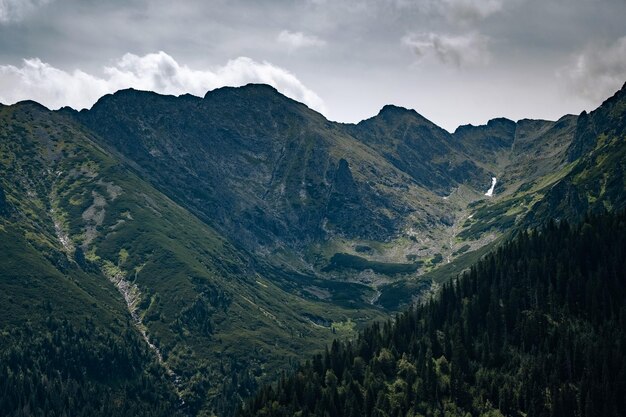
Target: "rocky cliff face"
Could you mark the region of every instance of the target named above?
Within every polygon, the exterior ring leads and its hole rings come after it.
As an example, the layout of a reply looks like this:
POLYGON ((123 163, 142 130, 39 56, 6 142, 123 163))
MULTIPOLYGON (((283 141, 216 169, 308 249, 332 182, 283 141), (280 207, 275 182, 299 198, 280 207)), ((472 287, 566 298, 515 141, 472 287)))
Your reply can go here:
POLYGON ((246 248, 286 246, 295 247, 325 239, 336 234, 354 238, 387 240, 397 235, 405 225, 405 214, 423 206, 420 200, 433 200, 434 194, 428 190, 429 179, 424 185, 380 155, 381 151, 350 135, 347 128, 327 121, 304 106, 286 98, 269 87, 254 85, 238 89, 227 88, 208 93, 204 99, 166 97, 127 90, 104 98, 90 110, 76 115, 79 120, 97 133, 105 145, 122 155, 139 171, 170 196, 187 206, 202 219, 243 244, 246 248))
POLYGON ((418 274, 438 266, 436 260, 443 256, 448 262, 469 249, 476 249, 491 241, 519 222, 537 201, 572 168, 572 155, 588 152, 577 116, 566 116, 557 121, 493 119, 486 126, 463 126, 451 135, 412 110, 386 105, 376 116, 355 125, 332 123, 303 105, 285 97, 269 86, 251 85, 239 88, 220 88, 202 98, 190 96, 172 97, 128 89, 102 98, 92 109, 72 114, 75 119, 96 134, 96 140, 146 180, 240 248, 273 261, 287 262, 301 272, 312 269, 324 277, 323 269, 333 255, 340 252, 365 257, 372 261, 395 263, 420 260, 423 266, 418 274), (485 196, 495 176, 498 180, 492 196, 485 196), (376 248, 361 254, 356 248, 373 244, 376 248))
POLYGON ((576 219, 580 220, 589 212, 596 212, 620 210, 626 207, 626 199, 624 193, 626 182, 626 85, 614 95, 605 101, 599 108, 588 114, 584 111, 578 119, 573 139, 567 150, 567 156, 571 169, 559 182, 546 193, 545 197, 534 206, 528 217, 530 224, 537 224, 547 217, 576 219))
POLYGON ((619 113, 616 97, 591 115, 566 116, 557 121, 493 119, 485 126, 461 126, 451 135, 414 111, 386 105, 378 115, 355 125, 331 123, 305 106, 287 98, 269 86, 251 85, 239 88, 223 88, 208 93, 204 98, 189 96, 174 97, 130 90, 103 97, 92 109, 73 114, 78 121, 98 136, 96 140, 154 186, 245 250, 268 255, 286 250, 292 260, 314 252, 329 260, 328 250, 341 250, 356 254, 355 247, 371 241, 386 244, 372 254, 381 261, 400 262, 443 254, 450 260, 465 244, 475 249, 515 225, 546 192, 546 188, 560 180, 582 156, 588 154, 602 123, 610 123, 623 132, 619 117, 607 121, 610 114, 619 113), (494 176, 497 180, 493 198, 485 196, 494 176))

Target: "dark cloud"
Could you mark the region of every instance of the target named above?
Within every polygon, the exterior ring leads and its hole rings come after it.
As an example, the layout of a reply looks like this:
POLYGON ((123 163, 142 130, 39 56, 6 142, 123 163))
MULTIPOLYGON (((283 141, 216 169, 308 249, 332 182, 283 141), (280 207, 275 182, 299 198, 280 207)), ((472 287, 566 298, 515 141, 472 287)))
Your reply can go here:
POLYGON ((471 32, 460 35, 453 35, 432 33, 411 34, 404 37, 401 41, 413 50, 419 60, 424 59, 432 56, 445 65, 451 65, 457 68, 479 65, 486 65, 490 59, 490 53, 488 49, 489 38, 475 32, 471 32))
POLYGON ((7 23, 20 21, 32 12, 50 2, 52 0, 0 0, 0 23, 7 23))
POLYGON ((565 81, 568 89, 576 92, 581 96, 594 102, 598 102, 606 98, 621 87, 626 80, 626 35, 612 43, 597 43, 590 45, 573 57, 572 62, 561 70, 559 74, 565 81))
MULTIPOLYGON (((37 58, 51 67, 71 75, 78 71, 106 81, 105 67, 113 67, 127 52, 140 57, 163 50, 179 64, 203 72, 212 71, 242 56, 258 63, 266 62, 297 77, 301 84, 324 100, 330 118, 351 121, 367 117, 389 102, 412 107, 451 130, 461 123, 479 123, 498 115, 512 117, 557 117, 562 113, 579 111, 598 105, 598 97, 615 83, 600 80, 621 78, 622 74, 611 62, 596 66, 591 65, 590 44, 609 48, 625 35, 626 2, 622 0, 409 0, 194 0, 183 1, 149 0, 0 0, 0 65, 24 69, 23 59, 37 58), (565 90, 555 87, 559 82, 579 83, 584 94, 570 87, 565 90), (475 94, 491 98, 477 104, 475 94)), ((9 95, 0 90, 0 97, 9 95)))

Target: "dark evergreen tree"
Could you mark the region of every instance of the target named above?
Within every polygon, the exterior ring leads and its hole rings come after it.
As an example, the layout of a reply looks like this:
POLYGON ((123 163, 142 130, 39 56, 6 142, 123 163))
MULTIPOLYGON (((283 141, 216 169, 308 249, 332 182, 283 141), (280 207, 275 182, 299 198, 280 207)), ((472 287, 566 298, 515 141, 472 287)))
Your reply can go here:
POLYGON ((626 415, 626 213, 587 216, 583 223, 575 227, 563 222, 550 222, 541 230, 522 233, 484 258, 462 276, 443 286, 438 298, 398 316, 393 322, 372 325, 352 344, 333 343, 331 348, 279 383, 275 391, 266 387, 238 413, 242 416, 290 416, 294 415, 390 417, 447 415, 452 416, 539 416, 617 417, 626 415))

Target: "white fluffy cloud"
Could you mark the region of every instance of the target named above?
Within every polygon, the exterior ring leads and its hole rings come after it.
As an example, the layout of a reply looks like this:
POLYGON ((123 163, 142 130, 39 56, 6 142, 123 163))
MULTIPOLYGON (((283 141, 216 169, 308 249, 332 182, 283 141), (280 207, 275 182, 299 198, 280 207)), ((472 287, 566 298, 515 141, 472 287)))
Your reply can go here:
POLYGON ((229 61, 224 65, 216 68, 196 70, 180 64, 163 51, 142 56, 127 53, 115 65, 103 68, 103 75, 99 76, 76 70, 69 72, 54 67, 36 58, 24 60, 22 67, 10 65, 0 65, 0 102, 10 104, 22 100, 31 99, 54 109, 64 106, 70 106, 78 109, 91 107, 101 96, 128 87, 176 95, 187 93, 202 96, 209 90, 224 86, 239 86, 251 83, 263 83, 271 85, 287 96, 301 102, 318 111, 324 113, 326 109, 322 99, 314 92, 305 86, 290 72, 266 62, 260 63, 246 57, 240 57, 229 61))
POLYGON ((293 50, 298 49, 309 47, 318 47, 323 46, 327 43, 325 41, 315 36, 311 35, 304 34, 303 32, 293 32, 286 30, 282 30, 277 37, 277 41, 285 45, 293 50))
POLYGON ((431 33, 409 34, 402 38, 402 42, 411 48, 419 60, 433 58, 444 64, 459 68, 482 65, 489 63, 490 55, 488 47, 489 42, 488 38, 475 32, 457 36, 451 35, 431 33))
POLYGON ((582 97, 596 103, 610 96, 623 85, 626 80, 626 35, 609 44, 591 46, 576 55, 571 65, 561 70, 558 74, 566 83, 568 89, 575 92, 582 97))
POLYGON ((0 23, 4 23, 12 21, 17 21, 22 19, 29 13, 41 6, 52 1, 50 0, 0 0, 0 23))

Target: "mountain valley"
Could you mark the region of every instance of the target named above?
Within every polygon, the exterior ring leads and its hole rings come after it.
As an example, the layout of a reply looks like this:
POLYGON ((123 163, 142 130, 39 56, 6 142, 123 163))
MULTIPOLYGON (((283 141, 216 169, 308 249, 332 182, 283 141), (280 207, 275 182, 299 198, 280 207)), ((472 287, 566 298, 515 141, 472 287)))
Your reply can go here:
POLYGON ((231 415, 264 384, 275 381, 335 340, 356 340, 360 331, 411 306, 432 299, 452 279, 525 230, 556 221, 580 222, 590 213, 618 212, 626 207, 626 85, 593 112, 564 116, 557 121, 493 119, 483 126, 462 125, 451 134, 412 110, 389 105, 371 118, 356 124, 335 123, 266 85, 252 84, 238 88, 225 87, 208 92, 204 97, 163 95, 129 89, 102 97, 90 110, 50 110, 32 101, 0 107, 0 302, 5 310, 0 321, 0 354, 13 365, 4 369, 0 393, 19 385, 24 395, 0 403, 8 415, 231 415), (52 351, 59 357, 54 361, 41 360, 52 351), (66 360, 74 361, 74 369, 62 370, 66 360))

